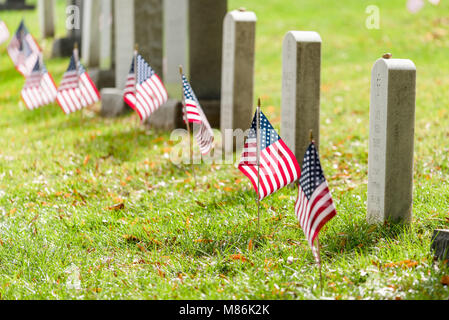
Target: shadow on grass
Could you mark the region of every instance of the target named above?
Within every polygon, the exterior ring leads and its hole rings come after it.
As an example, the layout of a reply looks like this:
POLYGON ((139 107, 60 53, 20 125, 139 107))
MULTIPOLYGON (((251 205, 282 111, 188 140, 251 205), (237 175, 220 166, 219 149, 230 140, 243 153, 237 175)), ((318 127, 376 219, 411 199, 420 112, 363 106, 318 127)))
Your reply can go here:
POLYGON ((79 143, 77 147, 81 153, 86 154, 95 155, 95 157, 104 159, 111 158, 115 159, 121 162, 129 161, 134 156, 144 150, 150 150, 154 136, 145 134, 138 128, 134 130, 132 129, 126 131, 114 132, 110 132, 95 137, 79 143))
POLYGON ((359 223, 345 224, 339 228, 337 234, 332 234, 327 236, 326 249, 323 253, 330 258, 343 254, 350 254, 356 252, 363 254, 368 254, 382 241, 397 240, 404 234, 411 231, 410 226, 402 224, 386 223, 385 224, 371 225, 364 221, 359 223))

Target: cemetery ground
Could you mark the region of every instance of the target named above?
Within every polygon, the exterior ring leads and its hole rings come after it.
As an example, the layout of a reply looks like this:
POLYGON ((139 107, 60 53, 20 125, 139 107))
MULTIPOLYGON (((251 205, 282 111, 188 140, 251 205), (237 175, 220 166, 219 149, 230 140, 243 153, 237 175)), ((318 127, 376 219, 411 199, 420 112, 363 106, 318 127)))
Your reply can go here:
MULTIPOLYGON (((168 157, 176 143, 169 142, 170 134, 137 126, 136 115, 132 113, 116 119, 103 119, 88 112, 66 116, 56 104, 28 112, 19 98, 24 79, 15 71, 3 45, 0 50, 0 299, 400 299, 449 299, 449 268, 434 262, 429 247, 434 228, 449 228, 449 133, 449 3, 443 0, 439 7, 428 6, 416 16, 406 12, 405 1, 321 1, 230 0, 229 9, 243 6, 257 13, 256 94, 262 98, 264 112, 279 129, 280 121, 281 83, 281 52, 283 37, 288 30, 311 30, 319 32, 323 40, 321 123, 321 159, 339 214, 321 232, 324 286, 323 295, 319 289, 319 274, 308 245, 294 215, 297 189, 287 188, 264 200, 262 206, 261 229, 257 229, 257 211, 254 192, 249 182, 233 165, 197 165, 198 186, 195 190, 189 166, 171 164, 168 157), (414 61, 418 70, 413 223, 409 226, 391 225, 370 226, 366 223, 370 74, 373 63, 386 52, 392 52, 395 58, 408 58, 414 61), (381 8, 381 25, 379 31, 365 28, 365 7, 372 4, 381 8)), ((0 16, 13 30, 24 16, 32 34, 39 37, 37 12, 6 12, 0 16)), ((68 64, 68 59, 49 59, 51 41, 42 41, 48 68, 58 84, 68 64)), ((63 19, 58 19, 57 37, 65 34, 63 19)), ((58 2, 58 17, 64 16, 63 2, 58 2)))

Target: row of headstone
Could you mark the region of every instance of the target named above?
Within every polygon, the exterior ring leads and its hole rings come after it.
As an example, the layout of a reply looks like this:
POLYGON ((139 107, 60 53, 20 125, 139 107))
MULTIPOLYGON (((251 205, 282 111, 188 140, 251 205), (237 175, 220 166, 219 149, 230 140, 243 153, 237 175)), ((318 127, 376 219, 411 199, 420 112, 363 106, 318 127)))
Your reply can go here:
POLYGON ((26 0, 6 0, 4 4, 0 4, 0 11, 5 10, 29 10, 34 9, 34 5, 30 5, 26 3, 26 0))
MULTIPOLYGON (((253 115, 256 14, 242 9, 227 13, 227 0, 212 1, 208 0, 84 0, 82 45, 83 61, 92 69, 93 77, 102 89, 102 113, 106 116, 116 116, 126 111, 122 96, 135 44, 139 44, 139 52, 165 81, 171 100, 152 116, 149 122, 154 128, 171 129, 183 126, 180 104, 182 95, 178 67, 183 64, 188 71, 197 96, 212 126, 221 128, 222 132, 247 129, 253 115), (108 81, 101 81, 102 75, 108 81)), ((369 182, 368 191, 368 221, 375 223, 389 220, 410 222, 412 213, 413 167, 416 81, 416 68, 411 60, 391 59, 380 59, 375 65, 372 74, 370 118, 369 182)), ((302 159, 309 144, 309 134, 312 129, 318 148, 320 135, 321 39, 319 33, 306 31, 289 31, 284 38, 283 49, 281 135, 298 159, 302 159)), ((39 7, 48 12, 52 11, 49 7, 53 0, 42 0, 39 7)), ((73 32, 68 35, 67 39, 80 39, 80 33, 73 32)), ((81 0, 69 0, 71 4, 81 5, 81 0)), ((46 34, 51 35, 51 27, 46 34)))
POLYGON ((42 38, 51 38, 55 36, 55 18, 54 20, 55 13, 54 0, 38 0, 38 8, 40 28, 42 34, 42 38))

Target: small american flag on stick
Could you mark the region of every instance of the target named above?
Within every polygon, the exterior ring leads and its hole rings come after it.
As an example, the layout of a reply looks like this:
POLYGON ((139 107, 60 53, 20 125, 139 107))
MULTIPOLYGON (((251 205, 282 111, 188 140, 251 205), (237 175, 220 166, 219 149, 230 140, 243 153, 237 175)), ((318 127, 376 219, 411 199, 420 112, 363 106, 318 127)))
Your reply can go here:
POLYGON ((214 139, 214 135, 211 127, 206 117, 196 96, 187 79, 183 73, 182 75, 182 79, 184 99, 183 103, 184 105, 184 115, 186 122, 195 124, 199 125, 199 129, 195 130, 194 134, 200 149, 202 155, 207 155, 213 148, 214 139))
POLYGON ((124 100, 129 106, 137 112, 142 122, 149 118, 151 114, 155 112, 159 108, 168 101, 168 94, 166 89, 160 78, 142 56, 135 52, 130 71, 128 77, 124 94, 124 100))
POLYGON ((39 46, 26 27, 24 21, 22 20, 18 28, 7 49, 8 53, 12 60, 17 70, 25 77, 31 74, 33 70, 36 63, 40 56, 41 50, 39 46))
POLYGON ((263 113, 259 108, 255 116, 246 142, 244 146, 243 154, 239 166, 239 170, 249 178, 254 188, 259 196, 260 201, 272 194, 286 186, 296 181, 300 177, 301 171, 297 159, 281 138, 263 113))
POLYGON ((5 23, 0 18, 0 44, 4 43, 5 42, 9 39, 10 34, 8 29, 5 23))
POLYGON ((320 231, 326 223, 336 216, 336 211, 329 188, 322 169, 318 153, 313 141, 309 147, 305 155, 301 178, 300 177, 299 193, 295 208, 296 215, 299 221, 311 248, 317 263, 321 265, 319 249, 319 243, 317 247, 315 243, 318 237, 320 231))
POLYGON ((26 105, 28 109, 32 110, 51 103, 55 101, 57 93, 57 88, 53 79, 51 75, 47 70, 43 62, 42 63, 42 56, 37 62, 31 74, 27 78, 24 86, 21 92, 21 96, 26 105))
POLYGON ((66 114, 69 114, 78 111, 85 107, 92 105, 100 100, 100 95, 98 90, 83 66, 79 61, 78 49, 75 48, 68 68, 59 86, 56 100, 66 114))

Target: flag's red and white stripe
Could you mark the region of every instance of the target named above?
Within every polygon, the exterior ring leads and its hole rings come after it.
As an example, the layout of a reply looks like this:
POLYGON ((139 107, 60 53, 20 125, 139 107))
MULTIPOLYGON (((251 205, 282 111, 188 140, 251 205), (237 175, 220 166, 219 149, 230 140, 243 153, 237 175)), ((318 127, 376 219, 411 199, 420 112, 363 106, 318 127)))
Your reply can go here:
POLYGON ((336 209, 333 203, 330 191, 327 183, 325 180, 314 192, 310 200, 306 196, 301 187, 299 189, 298 199, 295 206, 295 210, 297 218, 301 225, 305 234, 309 244, 311 247, 316 258, 318 253, 315 245, 315 241, 317 238, 320 231, 324 225, 336 215, 336 209))
POLYGON ((318 237, 320 231, 329 220, 336 216, 336 211, 329 188, 322 169, 318 153, 313 142, 309 148, 304 158, 304 164, 300 180, 298 198, 295 207, 296 216, 312 249, 316 262, 320 263, 319 251, 315 243, 318 237))
POLYGON ((70 65, 61 82, 60 86, 59 86, 56 100, 66 114, 69 114, 100 101, 100 95, 98 90, 83 66, 79 63, 75 57, 78 54, 73 54, 70 65))
POLYGON ((16 68, 20 73, 26 77, 31 74, 35 65, 39 58, 41 53, 41 49, 36 41, 28 31, 23 21, 22 21, 18 28, 7 49, 8 53, 14 64, 16 68))
POLYGON ((257 139, 248 139, 245 145, 239 169, 249 178, 254 188, 258 192, 260 200, 265 198, 288 185, 299 179, 300 172, 300 168, 293 154, 283 141, 279 140, 261 151, 260 156, 260 170, 257 165, 257 139))
POLYGON ((32 110, 51 103, 55 101, 57 93, 56 85, 51 75, 45 70, 43 71, 39 69, 38 71, 34 71, 27 79, 25 84, 21 92, 21 96, 24 102, 28 109, 32 110))
POLYGON ((210 153, 214 146, 214 134, 212 129, 202 109, 198 100, 185 75, 182 75, 183 88, 184 98, 183 103, 184 105, 183 116, 186 123, 192 123, 195 137, 202 155, 206 155, 210 153))
POLYGON ((277 133, 264 114, 258 110, 255 115, 252 124, 248 137, 245 143, 241 159, 239 166, 239 170, 249 178, 260 199, 261 200, 299 179, 301 170, 297 161, 294 155, 277 133), (257 139, 259 139, 260 147, 257 139))
POLYGON ((160 78, 143 58, 143 57, 135 53, 131 68, 127 80, 124 95, 124 99, 127 104, 137 112, 141 120, 144 121, 147 119, 168 100, 168 94, 166 89, 160 78))
POLYGON ((214 135, 212 130, 200 106, 195 101, 190 99, 185 99, 185 108, 187 115, 188 122, 193 124, 194 134, 196 140, 198 144, 200 151, 203 155, 207 155, 213 148, 214 139, 214 135))

